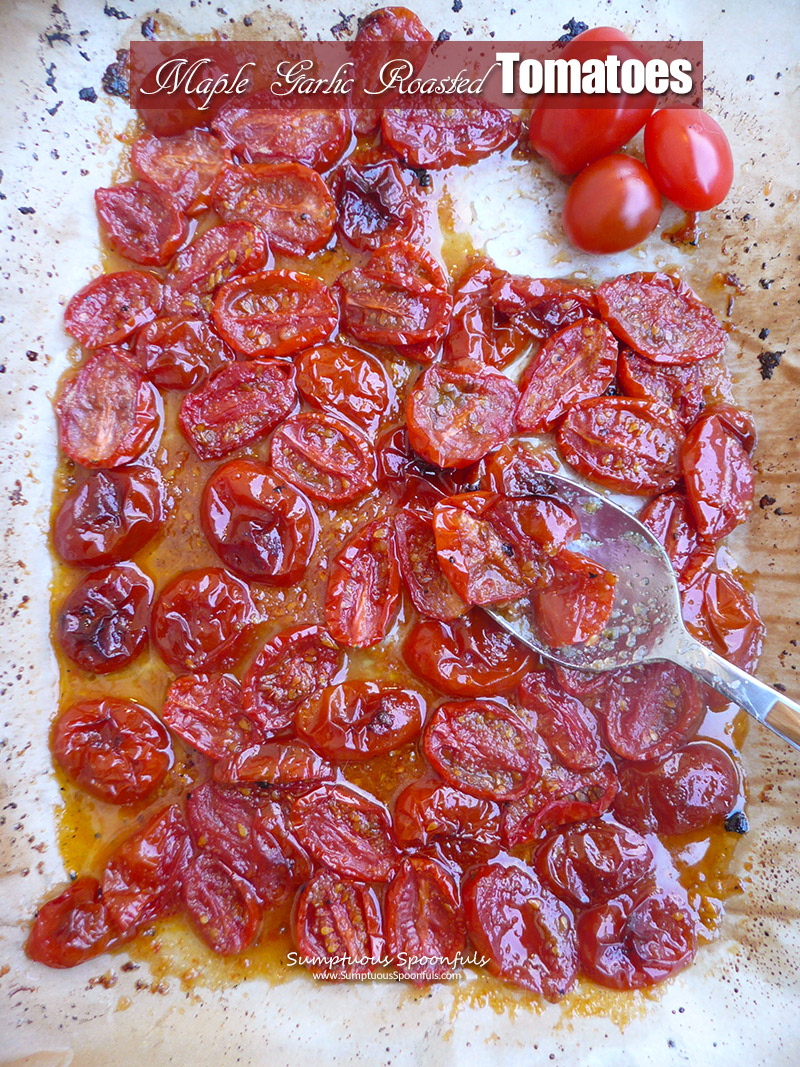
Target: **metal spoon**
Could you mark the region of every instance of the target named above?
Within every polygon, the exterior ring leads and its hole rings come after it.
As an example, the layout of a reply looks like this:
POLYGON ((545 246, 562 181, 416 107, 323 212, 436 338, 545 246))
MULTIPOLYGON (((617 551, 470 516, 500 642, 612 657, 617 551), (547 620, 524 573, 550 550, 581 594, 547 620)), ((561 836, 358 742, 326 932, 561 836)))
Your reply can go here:
POLYGON ((595 642, 552 648, 538 636, 535 620, 516 601, 484 608, 502 627, 545 657, 563 666, 593 672, 664 660, 676 663, 734 702, 800 752, 800 706, 699 643, 687 631, 683 623, 677 582, 666 552, 651 532, 620 506, 562 476, 546 473, 537 476, 532 495, 551 496, 571 507, 580 523, 582 533, 574 547, 618 576, 612 613, 608 626, 595 642))

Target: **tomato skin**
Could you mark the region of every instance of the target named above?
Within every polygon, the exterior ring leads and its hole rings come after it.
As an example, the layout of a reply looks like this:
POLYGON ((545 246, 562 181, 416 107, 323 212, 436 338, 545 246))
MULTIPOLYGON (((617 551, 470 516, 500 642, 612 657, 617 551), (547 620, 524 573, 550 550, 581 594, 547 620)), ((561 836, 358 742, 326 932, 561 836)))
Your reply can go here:
POLYGON ((393 530, 385 519, 377 519, 363 527, 347 542, 331 563, 325 601, 325 613, 328 629, 336 641, 347 647, 368 647, 376 644, 386 636, 400 607, 401 591, 401 578, 395 550, 393 530))
POLYGON ((141 326, 157 316, 163 300, 162 286, 154 275, 140 271, 130 270, 100 275, 76 293, 67 304, 64 321, 66 331, 86 348, 93 349, 121 342, 141 326))
POLYGON ((269 735, 287 731, 293 724, 296 710, 313 693, 339 679, 345 655, 324 627, 313 625, 299 625, 280 632, 260 650, 244 676, 242 693, 244 712, 269 735))
POLYGON ((690 909, 684 891, 659 889, 637 901, 625 895, 589 910, 579 917, 577 929, 581 971, 597 984, 615 989, 637 989, 654 984, 689 965, 694 957, 697 945, 697 919, 690 909))
POLYGON ((222 955, 231 955, 241 952, 254 942, 258 934, 262 918, 262 907, 252 887, 214 856, 203 853, 191 860, 184 873, 181 890, 182 899, 196 933, 215 953, 222 955))
POLYGON ((243 713, 241 689, 235 678, 221 674, 202 674, 198 675, 182 675, 171 683, 161 713, 162 719, 169 728, 191 746, 214 760, 239 752, 263 740, 263 735, 254 722, 243 713))
POLYGON ((539 750, 538 754, 542 769, 542 775, 526 795, 506 806, 503 813, 502 833, 505 845, 510 848, 538 840, 543 832, 571 823, 579 822, 602 815, 610 808, 619 789, 618 779, 612 764, 605 762, 595 770, 587 772, 570 771, 549 759, 547 751, 539 750))
POLYGON ((471 612, 451 622, 420 621, 413 626, 403 646, 403 659, 413 671, 446 693, 456 696, 488 696, 499 695, 513 689, 536 662, 532 653, 487 616, 479 612, 471 612))
MULTIPOLYGON (((588 164, 621 148, 645 124, 653 109, 652 98, 642 94, 647 107, 631 107, 631 97, 607 94, 612 106, 608 108, 568 108, 548 106, 546 102, 534 108, 530 118, 529 135, 531 147, 548 161, 559 174, 566 176, 575 174, 588 164)), ((596 57, 604 61, 610 53, 623 59, 640 54, 624 34, 613 28, 597 27, 580 34, 562 50, 561 58, 579 57, 586 60, 596 57), (602 42, 608 42, 612 47, 605 47, 602 42)))
POLYGON ((316 171, 297 163, 255 163, 226 168, 218 177, 212 193, 213 207, 224 221, 244 220, 264 228, 271 249, 294 256, 307 255, 324 247, 332 237, 336 215, 334 200, 325 183, 316 171))
MULTIPOLYGON (((535 715, 531 728, 543 738, 551 750, 568 769, 579 771, 594 770, 602 761, 604 753, 598 732, 597 723, 593 716, 581 701, 563 690, 549 671, 533 671, 526 675, 520 686, 519 698, 524 710, 535 715)), ((527 722, 529 717, 520 712, 520 716, 527 722)))
POLYGON ((764 627, 754 596, 733 575, 711 571, 702 573, 682 590, 682 612, 685 624, 693 636, 744 670, 752 672, 756 667, 763 643, 764 627))
POLYGON ((553 278, 533 278, 522 275, 504 274, 495 280, 491 286, 490 300, 499 315, 510 321, 527 335, 544 341, 558 331, 588 317, 595 317, 598 312, 595 290, 585 284, 581 285, 568 280, 553 278))
POLYGON ((194 239, 175 257, 165 276, 164 302, 165 310, 172 314, 208 318, 212 312, 214 294, 221 284, 235 277, 256 272, 271 264, 271 257, 264 232, 260 227, 245 221, 234 221, 213 226, 194 239))
POLYGON ((61 606, 57 617, 56 632, 59 645, 68 658, 88 673, 105 674, 119 670, 131 663, 145 648, 154 587, 152 580, 133 563, 121 563, 87 574, 71 591, 61 606))
POLYGON ((325 756, 338 761, 371 759, 409 743, 420 733, 427 703, 421 694, 413 690, 384 685, 373 681, 347 681, 317 691, 300 706, 296 714, 295 723, 298 734, 325 756))
POLYGON ((434 769, 450 784, 471 795, 502 801, 512 800, 526 794, 540 770, 535 756, 534 743, 529 729, 515 713, 496 703, 486 701, 447 702, 439 706, 427 722, 423 737, 424 752, 434 769))
POLYGON ((519 395, 516 385, 500 373, 484 369, 476 364, 463 362, 456 368, 432 366, 423 373, 409 393, 406 412, 411 446, 423 458, 436 466, 462 468, 470 465, 504 443, 511 432, 519 395))
POLYGON ((201 460, 217 459, 254 440, 264 437, 293 410, 297 402, 294 369, 290 362, 275 360, 252 360, 247 362, 232 362, 221 367, 182 400, 178 421, 181 431, 201 460))
POLYGON ((53 541, 57 552, 65 562, 84 567, 114 563, 131 557, 153 537, 164 520, 164 485, 160 472, 154 467, 126 467, 118 470, 100 470, 89 472, 70 491, 62 503, 53 523, 53 541))
POLYGON ((572 403, 595 396, 601 396, 616 377, 618 343, 605 324, 596 319, 586 318, 563 328, 552 335, 527 365, 520 380, 522 393, 516 415, 518 429, 525 432, 541 433, 551 429, 572 403))
POLYGON ((579 402, 567 412, 557 434, 559 448, 567 462, 586 477, 601 484, 624 492, 643 495, 672 488, 680 478, 680 453, 682 434, 675 415, 665 405, 620 397, 601 397, 579 402))
POLYGON ((250 638, 250 629, 255 619, 255 609, 247 584, 220 568, 208 568, 184 572, 171 581, 160 593, 152 613, 151 638, 165 663, 177 672, 211 671, 233 666, 241 657, 250 638))
POLYGON ((270 446, 270 461, 277 472, 299 490, 316 500, 338 504, 355 499, 374 487, 375 475, 374 452, 367 437, 348 422, 328 413, 314 412, 302 412, 283 421, 274 434, 270 446))
POLYGON ((395 538, 401 572, 415 608, 424 617, 446 621, 459 617, 468 610, 468 606, 452 588, 446 579, 438 562, 434 532, 430 522, 409 509, 403 509, 395 518, 395 538))
POLYGON ((44 903, 39 909, 24 948, 29 959, 52 968, 68 968, 76 966, 101 954, 111 947, 120 938, 110 919, 97 878, 84 875, 72 883, 60 894, 44 903))
POLYGON ((601 633, 608 623, 613 609, 617 577, 587 556, 564 549, 550 561, 549 581, 543 581, 530 597, 535 623, 542 640, 554 647, 567 646, 587 641, 601 633))
POLYGON ((192 846, 184 816, 176 804, 163 809, 151 818, 142 830, 136 832, 119 846, 112 855, 105 869, 102 880, 102 894, 113 922, 125 933, 178 911, 182 877, 192 855, 192 846))
POLYGON ((58 716, 53 726, 52 743, 54 756, 66 772, 82 789, 103 801, 122 805, 140 801, 149 795, 161 784, 173 762, 173 754, 169 736, 163 725, 149 709, 128 700, 106 699, 79 701, 58 716))
POLYGON ((154 266, 166 264, 184 241, 187 233, 187 220, 181 211, 177 209, 169 195, 148 181, 139 181, 96 190, 94 195, 97 212, 103 234, 113 250, 138 264, 154 266))
POLYGON ((393 838, 388 811, 372 797, 354 790, 346 785, 323 783, 295 800, 290 810, 290 823, 298 838, 313 858, 339 875, 365 881, 386 882, 391 879, 400 857, 393 838))
POLYGON ((170 195, 175 203, 190 216, 201 214, 210 207, 210 191, 215 177, 226 163, 230 162, 231 155, 214 135, 197 128, 175 136, 159 137, 149 134, 137 139, 132 148, 131 163, 135 172, 170 195))
POLYGON ((285 787, 305 788, 318 782, 333 779, 336 775, 336 769, 302 741, 292 740, 268 741, 223 758, 215 763, 213 774, 214 781, 224 785, 254 783, 276 788, 285 787))
POLYGON ((265 464, 245 459, 229 461, 216 469, 206 484, 201 501, 201 524, 207 540, 225 565, 236 574, 249 580, 282 586, 293 584, 301 579, 307 568, 317 543, 318 524, 314 511, 306 497, 281 479, 265 464))
POLYGON ((648 527, 664 547, 680 584, 702 545, 697 528, 685 495, 676 490, 658 495, 643 508, 638 517, 643 524, 648 527))
POLYGON ((234 100, 220 108, 213 118, 211 124, 213 132, 238 155, 255 162, 277 159, 288 159, 321 171, 328 170, 344 153, 350 139, 347 114, 344 109, 305 109, 276 106, 274 97, 268 94, 263 107, 256 107, 258 93, 250 95, 247 108, 234 100))
POLYGON ((572 912, 541 883, 531 869, 517 861, 505 866, 490 864, 478 869, 469 876, 463 888, 463 895, 468 934, 478 953, 489 958, 487 969, 497 977, 555 1001, 573 986, 577 973, 577 946, 572 912))
POLYGON ((689 428, 708 405, 731 398, 731 379, 726 367, 719 357, 711 357, 692 364, 667 364, 655 363, 649 359, 623 347, 618 364, 619 383, 625 395, 664 403, 672 408, 684 428, 689 428))
POLYGON ((536 869, 543 881, 556 895, 573 907, 589 907, 629 891, 654 873, 655 857, 646 840, 632 829, 607 822, 598 822, 561 830, 549 835, 537 850, 535 858, 536 869))
POLYGON ((655 228, 661 216, 661 196, 647 169, 638 160, 626 155, 609 155, 588 164, 574 179, 567 193, 563 208, 562 219, 566 235, 575 246, 590 253, 601 254, 620 252, 640 244, 655 228))
POLYGON ((96 351, 62 387, 56 406, 60 448, 75 462, 90 468, 110 468, 133 462, 141 456, 161 425, 163 412, 159 396, 154 388, 127 359, 124 351, 108 347, 96 351))
POLYGON ((707 415, 701 416, 683 442, 681 460, 686 486, 687 498, 700 535, 705 541, 717 541, 731 532, 746 519, 752 507, 755 479, 753 467, 747 452, 738 437, 729 431, 722 419, 714 414, 713 407, 707 415))
POLYGON ((326 870, 321 870, 304 886, 297 899, 294 928, 296 944, 302 956, 311 959, 329 959, 328 963, 312 965, 310 970, 315 974, 327 973, 338 978, 369 974, 377 968, 384 956, 385 946, 380 905, 374 890, 364 884, 344 880, 326 870))
POLYGON ((637 352, 656 363, 686 364, 721 355, 726 345, 726 333, 717 318, 686 284, 664 273, 634 273, 604 282, 597 288, 597 299, 600 315, 618 337, 637 352))
POLYGON ((414 183, 393 159, 359 163, 347 162, 338 173, 335 184, 335 192, 338 211, 337 227, 341 235, 359 251, 373 251, 386 241, 395 239, 418 240, 423 230, 422 202, 414 183))
POLYGON ((558 556, 567 545, 580 536, 580 525, 573 511, 566 505, 548 497, 534 496, 528 499, 500 499, 491 506, 486 514, 493 526, 512 543, 522 562, 521 570, 532 582, 541 578, 541 563, 543 558, 558 556))
POLYGON ((452 866, 465 869, 477 863, 485 863, 500 851, 500 807, 494 800, 472 796, 446 783, 435 781, 424 782, 416 781, 407 786, 396 799, 393 817, 395 838, 403 849, 422 850, 452 866))
POLYGON ((508 276, 485 257, 480 257, 468 265, 456 281, 453 293, 453 310, 444 346, 444 359, 450 363, 468 358, 484 365, 502 368, 518 356, 529 341, 527 332, 503 315, 498 315, 494 298, 494 286, 508 276))
MULTIPOLYGON (((396 962, 401 973, 413 976, 416 971, 431 972, 438 977, 446 977, 455 969, 458 955, 465 947, 465 925, 458 898, 458 891, 455 881, 439 864, 429 859, 413 857, 403 860, 396 876, 387 889, 385 900, 387 948, 389 954, 396 962)), ((426 980, 412 979, 418 984, 424 984, 426 980)))
POLYGON ((437 285, 415 273, 386 268, 379 257, 380 248, 365 267, 352 268, 338 276, 337 285, 344 323, 348 331, 358 339, 376 344, 411 345, 437 340, 443 334, 451 307, 451 299, 445 288, 437 285))
POLYGON ((546 446, 536 445, 526 440, 512 438, 491 455, 488 459, 481 487, 509 498, 527 497, 538 494, 540 488, 538 475, 543 472, 557 472, 559 464, 552 450, 546 446))
POLYGON ((644 132, 644 148, 647 167, 662 194, 686 211, 695 212, 708 210, 724 200, 733 182, 733 160, 729 142, 719 125, 710 115, 698 109, 670 109, 657 110, 648 120, 644 132))
POLYGON ((509 146, 518 136, 518 122, 510 111, 485 105, 470 107, 459 106, 454 108, 445 101, 437 101, 432 97, 430 106, 418 107, 412 110, 385 109, 381 119, 382 140, 405 162, 412 167, 434 169, 473 163, 509 146))
POLYGON ((705 711, 700 684, 690 675, 675 665, 658 662, 613 672, 601 700, 600 713, 604 721, 609 743, 614 752, 625 759, 645 762, 664 756, 685 742, 697 729, 705 711))
POLYGON ((200 384, 211 372, 232 359, 233 355, 229 348, 203 320, 177 316, 162 316, 145 325, 136 335, 135 356, 146 377, 161 389, 187 390, 200 384))
POLYGON ((373 356, 349 345, 329 343, 305 350, 295 360, 298 390, 304 399, 315 408, 330 409, 354 423, 368 434, 373 434, 390 407, 395 408, 395 391, 382 364, 373 356))

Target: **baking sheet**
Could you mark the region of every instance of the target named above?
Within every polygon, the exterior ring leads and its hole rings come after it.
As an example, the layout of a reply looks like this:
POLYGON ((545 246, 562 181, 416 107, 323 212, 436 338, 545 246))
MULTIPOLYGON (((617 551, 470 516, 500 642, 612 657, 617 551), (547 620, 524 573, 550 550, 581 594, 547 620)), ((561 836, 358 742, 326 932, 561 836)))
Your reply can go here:
MULTIPOLYGON (((65 877, 53 829, 59 790, 50 772, 45 739, 58 695, 55 665, 48 643, 49 558, 45 547, 56 437, 49 398, 65 365, 68 340, 61 327, 63 304, 100 269, 92 190, 110 181, 121 148, 115 136, 131 118, 125 104, 104 97, 99 78, 117 48, 136 35, 151 10, 142 0, 4 0, 0 5, 2 182, 3 306, 0 310, 0 451, 3 522, 0 608, 2 729, 0 758, 0 1064, 149 1064, 431 1064, 470 1063, 618 1065, 793 1065, 800 1056, 800 860, 800 758, 765 731, 752 730, 743 757, 749 781, 751 832, 737 850, 736 867, 744 892, 731 898, 722 935, 689 970, 651 996, 603 997, 600 1014, 582 1014, 582 1008, 504 1011, 470 1000, 461 984, 422 993, 377 982, 335 987, 301 977, 274 988, 257 980, 221 991, 154 981, 144 968, 123 972, 124 956, 102 957, 70 972, 52 972, 30 964, 20 951, 35 904, 65 877), (88 87, 97 91, 95 103, 78 97, 88 87)), ((722 122, 734 145, 735 187, 722 209, 705 218, 707 233, 696 250, 679 250, 654 235, 641 252, 597 263, 589 257, 562 258, 558 222, 564 186, 542 167, 514 163, 499 177, 487 162, 448 181, 456 221, 504 267, 536 275, 641 269, 673 263, 689 273, 732 329, 728 352, 740 401, 754 412, 760 433, 756 498, 773 497, 733 539, 733 549, 753 578, 769 634, 758 674, 800 699, 800 576, 800 461, 800 356, 795 338, 798 316, 798 43, 800 14, 798 3, 692 2, 537 4, 514 0, 464 0, 460 12, 450 0, 420 5, 420 15, 432 31, 504 39, 552 39, 572 15, 590 24, 612 24, 637 37, 704 40, 706 108, 722 122), (782 351, 781 363, 769 380, 761 379, 759 353, 782 351), (716 272, 736 274, 742 291, 711 281, 716 272)), ((275 37, 330 36, 330 28, 379 4, 340 5, 293 0, 255 7, 254 0, 180 0, 155 18, 189 34, 241 29, 244 16, 252 17, 252 33, 275 37)))

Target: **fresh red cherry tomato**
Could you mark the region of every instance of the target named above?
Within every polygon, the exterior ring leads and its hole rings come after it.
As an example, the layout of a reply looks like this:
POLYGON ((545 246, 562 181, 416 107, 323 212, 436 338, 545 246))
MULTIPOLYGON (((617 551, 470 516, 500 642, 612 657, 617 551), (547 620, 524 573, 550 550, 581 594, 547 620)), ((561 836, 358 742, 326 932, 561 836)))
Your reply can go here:
POLYGON ((338 978, 370 974, 379 966, 385 952, 380 903, 374 890, 363 883, 344 880, 327 870, 319 870, 303 889, 297 899, 294 920, 294 935, 300 954, 307 959, 318 961, 310 967, 313 974, 323 974, 338 978))
POLYGON ((294 718, 298 734, 326 756, 338 760, 366 760, 406 745, 419 734, 426 709, 424 697, 414 690, 382 685, 372 681, 348 681, 318 691, 301 705, 294 718))
POLYGON ((130 701, 108 698, 100 700, 81 700, 59 715, 53 726, 52 741, 54 755, 69 776, 85 790, 100 799, 113 804, 129 804, 144 799, 160 785, 173 762, 173 755, 169 735, 162 724, 151 711, 130 701))
POLYGON ((189 215, 202 214, 210 205, 211 186, 222 167, 231 160, 231 154, 213 134, 197 129, 193 129, 174 136, 159 137, 149 134, 137 139, 132 148, 131 163, 135 172, 169 194, 177 205, 189 215))
POLYGON ((262 918, 262 907, 252 887, 212 854, 202 853, 191 860, 184 873, 182 881, 182 899, 196 933, 216 954, 229 955, 239 953, 251 945, 259 932, 262 918))
POLYGON ((644 133, 644 147, 647 166, 660 192, 686 211, 694 212, 707 210, 721 202, 727 194, 733 181, 733 159, 728 139, 716 121, 705 112, 695 108, 687 109, 670 108, 657 111, 648 119, 644 133))
POLYGON ((655 228, 661 215, 661 195, 644 165, 630 156, 622 154, 606 156, 589 164, 574 179, 567 193, 562 214, 564 228, 568 238, 577 247, 588 252, 602 254, 620 252, 640 244, 655 228))
POLYGON ((105 952, 120 936, 110 917, 97 878, 85 875, 69 885, 63 892, 40 907, 25 946, 25 952, 30 959, 52 968, 68 968, 76 966, 105 952))

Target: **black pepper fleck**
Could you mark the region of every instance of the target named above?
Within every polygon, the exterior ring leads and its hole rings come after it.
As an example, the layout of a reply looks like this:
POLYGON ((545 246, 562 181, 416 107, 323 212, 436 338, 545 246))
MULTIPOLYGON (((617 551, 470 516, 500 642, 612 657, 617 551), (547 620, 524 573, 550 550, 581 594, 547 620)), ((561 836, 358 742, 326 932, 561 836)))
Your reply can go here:
POLYGON ((35 214, 35 209, 30 206, 23 206, 18 208, 19 213, 23 215, 31 215, 35 214))
POLYGON ((454 13, 458 13, 462 10, 463 6, 462 0, 454 0, 452 6, 452 10, 454 13))
POLYGON ((155 40, 157 29, 157 24, 153 17, 149 15, 143 22, 141 26, 141 33, 142 37, 148 40, 155 40))
POLYGON ((763 328, 759 331, 758 338, 761 340, 766 340, 770 333, 770 328, 763 328))
POLYGON ((563 24, 562 28, 567 32, 557 39, 557 43, 562 44, 566 44, 582 33, 589 29, 588 24, 571 17, 567 23, 563 24))
POLYGON ((97 101, 97 95, 93 87, 85 87, 80 90, 78 95, 81 100, 93 103, 97 101))
POLYGON ((762 510, 772 505, 776 502, 776 499, 770 496, 765 494, 760 498, 759 502, 759 506, 762 510))
POLYGON ((437 42, 440 43, 450 40, 451 34, 445 30, 441 30, 437 38, 437 42))
POLYGON ((725 822, 725 827, 726 831, 739 834, 746 834, 749 830, 749 822, 746 815, 743 811, 735 811, 726 817, 725 822))
POLYGON ((760 374, 763 380, 768 380, 772 378, 775 369, 780 365, 782 357, 786 350, 779 351, 766 351, 759 354, 758 359, 761 366, 760 374))
POLYGON ((130 20, 131 15, 116 8, 106 3, 103 8, 103 12, 107 17, 111 17, 120 20, 130 20))

